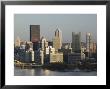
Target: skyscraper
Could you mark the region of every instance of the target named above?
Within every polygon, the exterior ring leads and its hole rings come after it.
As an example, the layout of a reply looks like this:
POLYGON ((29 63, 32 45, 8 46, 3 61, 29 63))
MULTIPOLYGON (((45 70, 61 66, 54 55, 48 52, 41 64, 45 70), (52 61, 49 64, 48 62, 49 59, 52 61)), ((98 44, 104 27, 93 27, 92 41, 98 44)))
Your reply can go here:
POLYGON ((30 41, 33 42, 39 42, 40 40, 40 25, 30 25, 30 41))
POLYGON ((77 52, 80 53, 81 51, 81 32, 78 33, 72 32, 72 46, 71 44, 72 50, 73 52, 77 52))
POLYGON ((62 45, 62 33, 60 29, 58 27, 55 32, 55 36, 53 40, 53 46, 55 49, 56 50, 61 49, 62 45))
POLYGON ((92 41, 91 37, 91 33, 86 33, 86 50, 88 53, 88 57, 90 57, 91 51, 91 45, 92 41))
POLYGON ((43 50, 48 47, 48 43, 46 39, 47 38, 42 37, 41 40, 41 49, 43 50))

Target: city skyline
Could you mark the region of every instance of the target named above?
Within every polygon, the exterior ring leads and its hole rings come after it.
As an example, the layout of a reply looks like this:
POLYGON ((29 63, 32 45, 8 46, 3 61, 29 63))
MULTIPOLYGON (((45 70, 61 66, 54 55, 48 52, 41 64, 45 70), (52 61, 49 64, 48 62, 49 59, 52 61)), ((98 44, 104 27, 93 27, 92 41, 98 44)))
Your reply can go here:
POLYGON ((97 39, 97 32, 96 28, 97 28, 96 24, 97 20, 96 22, 97 18, 96 20, 97 15, 93 14, 91 15, 90 13, 89 15, 85 14, 81 15, 77 14, 74 15, 74 14, 69 15, 71 14, 66 15, 68 14, 49 14, 35 15, 29 14, 31 15, 27 14, 16 14, 15 17, 15 27, 14 25, 15 32, 14 37, 16 41, 17 36, 18 36, 23 40, 29 41, 30 37, 29 36, 30 29, 29 29, 30 27, 28 26, 33 25, 40 25, 41 34, 40 32, 41 37, 40 38, 43 36, 47 39, 52 41, 52 40, 54 36, 54 32, 58 27, 61 30, 63 35, 62 34, 62 39, 63 41, 61 42, 72 42, 72 36, 71 38, 72 32, 81 32, 81 38, 82 38, 81 40, 85 42, 86 36, 85 38, 86 32, 88 32, 92 33, 93 37, 92 35, 93 41, 95 41, 96 43, 97 39), (79 23, 79 27, 78 24, 78 22, 82 21, 80 22, 82 23, 84 21, 84 17, 88 18, 87 19, 84 24, 81 24, 79 23), (79 21, 74 21, 70 20, 71 17, 73 17, 72 20, 74 17, 78 17, 76 19, 79 21), (39 21, 38 16, 45 17, 41 19, 43 21, 37 22, 39 21), (53 17, 57 17, 53 19, 57 19, 55 21, 53 20, 52 22, 52 16, 53 17), (94 29, 92 30, 87 30, 87 28, 90 29, 94 29), (36 20, 37 19, 38 21, 34 21, 33 18, 36 20), (86 22, 89 21, 89 24, 86 22), (46 24, 47 19, 48 21, 46 24), (67 28, 68 30, 68 31, 66 30, 67 28), (68 20, 70 21, 69 23, 68 20), (62 22, 65 21, 67 22, 62 22), (85 27, 83 28, 80 27, 85 27), (65 16, 65 20, 64 18, 65 16), (64 20, 62 21, 60 20, 64 20), (79 28, 77 28, 78 26, 79 28), (34 18, 35 17, 37 18, 34 18), (79 17, 81 18, 78 18, 79 17), (93 18, 90 18, 91 17, 93 18), (22 21, 23 20, 25 21, 22 21), (77 29, 79 30, 76 30, 77 29))
MULTIPOLYGON (((70 72, 76 71, 80 71, 80 70, 87 71, 97 71, 97 43, 94 43, 94 41, 92 41, 91 33, 86 33, 86 43, 82 42, 81 44, 81 32, 77 33, 76 32, 72 32, 71 38, 72 36, 72 42, 70 43, 63 44, 62 41, 62 35, 63 35, 61 30, 57 27, 57 28, 54 32, 53 40, 52 41, 48 41, 48 39, 44 37, 45 36, 40 37, 40 25, 30 25, 30 32, 29 37, 30 35, 30 41, 23 41, 23 40, 18 38, 15 43, 14 46, 14 64, 15 68, 17 67, 25 69, 24 68, 30 69, 28 68, 40 68, 41 70, 46 68, 46 69, 54 71, 66 71, 64 72, 72 71, 70 72), (77 69, 79 69, 78 70, 74 70, 77 69)), ((53 74, 51 75, 55 75, 57 74, 53 74)), ((42 75, 41 73, 40 75, 42 75)))

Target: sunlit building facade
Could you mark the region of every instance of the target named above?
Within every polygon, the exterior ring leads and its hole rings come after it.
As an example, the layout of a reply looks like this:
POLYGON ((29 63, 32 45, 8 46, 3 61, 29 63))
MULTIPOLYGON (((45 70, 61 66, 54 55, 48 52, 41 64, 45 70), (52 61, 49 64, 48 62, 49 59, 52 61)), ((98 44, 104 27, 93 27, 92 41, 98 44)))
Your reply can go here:
POLYGON ((20 42, 21 42, 19 37, 18 36, 15 42, 15 47, 20 47, 20 42))
POLYGON ((53 40, 53 47, 54 47, 57 52, 59 48, 60 50, 62 46, 62 33, 60 29, 58 27, 55 32, 55 36, 53 40))

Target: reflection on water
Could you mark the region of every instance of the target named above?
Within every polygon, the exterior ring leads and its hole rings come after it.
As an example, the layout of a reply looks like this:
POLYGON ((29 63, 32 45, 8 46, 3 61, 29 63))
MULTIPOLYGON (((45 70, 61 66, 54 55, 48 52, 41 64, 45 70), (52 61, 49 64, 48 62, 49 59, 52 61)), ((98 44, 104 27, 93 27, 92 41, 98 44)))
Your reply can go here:
POLYGON ((17 76, 97 76, 97 72, 96 71, 88 72, 80 71, 76 72, 70 71, 72 72, 57 71, 53 71, 46 69, 39 68, 31 69, 22 69, 15 67, 14 71, 14 75, 17 76))
POLYGON ((49 76, 50 72, 49 70, 45 69, 44 70, 44 75, 49 76))

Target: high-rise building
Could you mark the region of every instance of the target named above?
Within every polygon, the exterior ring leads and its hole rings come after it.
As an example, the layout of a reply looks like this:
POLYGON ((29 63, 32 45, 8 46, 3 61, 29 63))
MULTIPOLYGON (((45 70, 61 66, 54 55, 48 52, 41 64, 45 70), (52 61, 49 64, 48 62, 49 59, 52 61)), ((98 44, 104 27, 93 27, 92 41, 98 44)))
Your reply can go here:
POLYGON ((60 29, 58 27, 55 32, 55 36, 53 40, 53 46, 55 49, 56 50, 61 49, 62 45, 62 33, 60 29))
POLYGON ((78 33, 72 32, 72 43, 71 48, 72 46, 72 51, 75 52, 80 53, 81 51, 81 32, 78 33))
POLYGON ((92 45, 91 33, 86 33, 86 52, 88 53, 87 57, 89 58, 91 54, 91 43, 92 45))
POLYGON ((42 37, 41 40, 41 49, 44 50, 45 50, 46 47, 48 47, 48 43, 46 39, 47 38, 42 37))
POLYGON ((40 41, 40 25, 30 25, 30 41, 32 42, 36 42, 40 41))
POLYGON ((40 56, 42 66, 44 63, 44 53, 43 52, 45 51, 40 50, 40 56))
POLYGON ((96 53, 97 45, 95 42, 92 42, 91 52, 94 53, 96 53))

